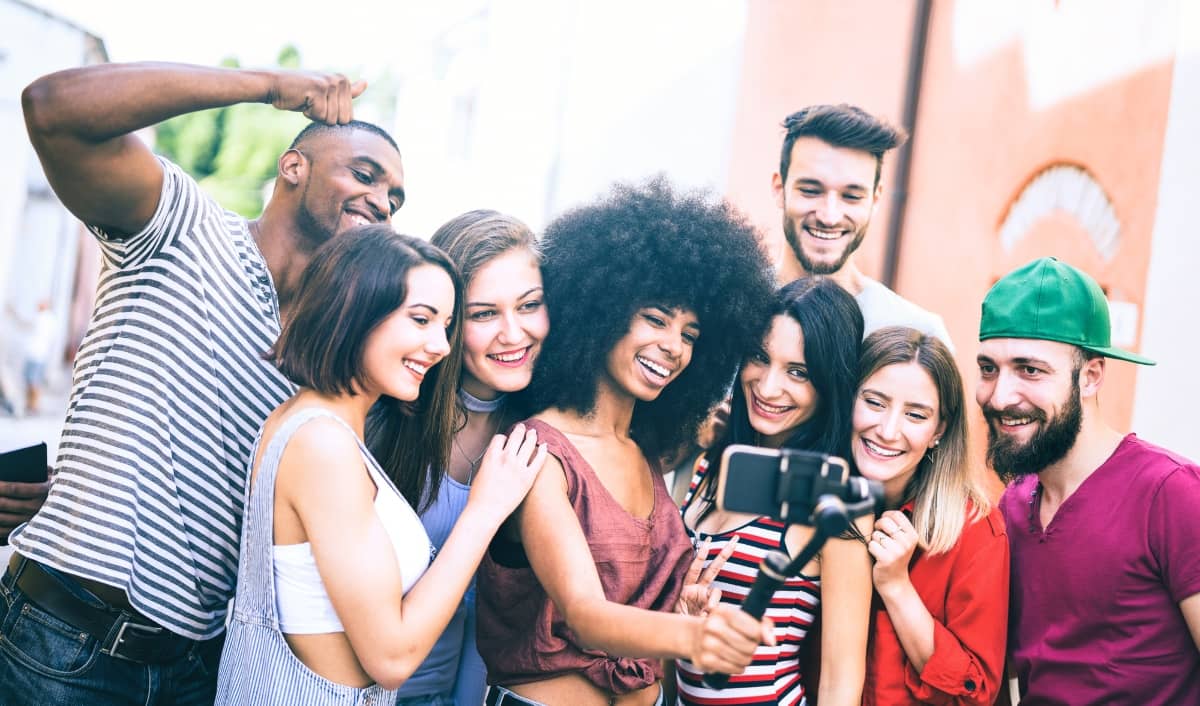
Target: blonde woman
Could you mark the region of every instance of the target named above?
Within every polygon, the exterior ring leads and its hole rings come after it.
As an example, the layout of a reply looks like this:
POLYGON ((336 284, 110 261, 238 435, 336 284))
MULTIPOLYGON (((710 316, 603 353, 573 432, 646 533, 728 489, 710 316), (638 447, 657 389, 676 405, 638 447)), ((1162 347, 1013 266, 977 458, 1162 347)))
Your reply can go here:
POLYGON ((1008 606, 1009 550, 1004 521, 973 479, 967 459, 967 437, 962 382, 951 354, 941 341, 909 328, 891 327, 878 330, 865 340, 860 362, 860 382, 853 413, 852 453, 861 475, 883 483, 887 510, 876 522, 867 547, 874 559, 873 632, 863 704, 993 704, 1002 683, 1008 606))

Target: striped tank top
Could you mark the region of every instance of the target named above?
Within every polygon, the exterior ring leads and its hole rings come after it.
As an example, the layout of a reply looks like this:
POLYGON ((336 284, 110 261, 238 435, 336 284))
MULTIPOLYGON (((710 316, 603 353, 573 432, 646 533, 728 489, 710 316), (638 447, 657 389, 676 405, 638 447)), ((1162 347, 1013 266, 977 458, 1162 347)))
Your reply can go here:
MULTIPOLYGON (((677 660, 676 676, 680 703, 689 706, 736 704, 740 706, 801 706, 807 703, 801 675, 801 647, 819 608, 819 578, 802 575, 789 578, 773 597, 765 614, 774 621, 777 646, 760 645, 756 650, 751 664, 742 674, 732 676, 724 690, 709 689, 702 681, 703 673, 687 660, 677 660)), ((753 585, 761 560, 768 552, 783 549, 786 525, 765 517, 759 517, 743 525, 718 533, 689 532, 697 546, 705 539, 711 539, 706 564, 717 556, 730 541, 737 537, 737 548, 716 577, 713 585, 722 591, 721 602, 740 606, 753 585)), ((697 489, 709 469, 703 458, 699 463, 683 505, 685 516, 696 495, 697 489)))

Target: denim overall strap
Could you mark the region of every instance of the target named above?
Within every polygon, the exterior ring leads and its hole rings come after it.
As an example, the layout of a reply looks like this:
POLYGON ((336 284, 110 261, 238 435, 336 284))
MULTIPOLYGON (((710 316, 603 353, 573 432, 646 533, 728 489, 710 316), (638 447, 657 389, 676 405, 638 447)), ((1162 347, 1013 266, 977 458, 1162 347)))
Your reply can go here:
MULTIPOLYGON (((242 551, 237 598, 234 609, 241 619, 279 629, 274 582, 273 523, 275 487, 280 461, 289 442, 297 430, 306 423, 317 418, 331 418, 343 425, 348 433, 357 438, 352 429, 332 411, 318 407, 309 407, 298 411, 287 417, 269 438, 253 484, 247 483, 247 495, 243 520, 242 551)), ((260 436, 258 444, 262 444, 264 439, 260 436)))

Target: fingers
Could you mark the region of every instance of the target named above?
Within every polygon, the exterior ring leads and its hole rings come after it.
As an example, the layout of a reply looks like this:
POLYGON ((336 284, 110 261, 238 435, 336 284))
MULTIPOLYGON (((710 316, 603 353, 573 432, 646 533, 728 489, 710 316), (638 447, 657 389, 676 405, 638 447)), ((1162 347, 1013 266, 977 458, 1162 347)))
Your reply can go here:
POLYGON ((528 467, 534 478, 539 474, 545 463, 548 453, 548 449, 545 443, 537 445, 537 450, 532 460, 529 462, 528 467))
POLYGON ((699 582, 704 585, 710 585, 716 578, 726 562, 732 555, 737 545, 738 537, 735 535, 731 540, 727 542, 718 555, 708 566, 703 572, 700 577, 699 582))
POLYGON ((49 481, 34 483, 0 481, 0 510, 4 507, 3 503, 6 499, 21 500, 36 500, 41 501, 47 494, 49 487, 49 481))
POLYGON ((712 612, 720 603, 720 599, 722 595, 722 590, 718 588, 714 588, 710 590, 707 603, 705 607, 705 614, 712 612))
POLYGON ((287 71, 280 73, 271 101, 277 108, 302 112, 308 119, 329 124, 346 124, 353 120, 353 99, 362 94, 366 87, 366 82, 358 81, 353 84, 342 74, 323 74, 287 71))
POLYGON ((763 636, 762 622, 730 605, 718 604, 711 609, 704 623, 700 648, 693 662, 709 673, 718 672, 732 674, 741 673, 750 662, 763 636))
POLYGON ((893 510, 889 510, 882 515, 875 523, 876 529, 881 530, 890 536, 902 532, 910 531, 915 532, 910 520, 903 513, 893 510))
POLYGON ((769 617, 763 617, 760 623, 761 629, 761 643, 771 647, 776 647, 775 625, 769 617))
POLYGON ((711 537, 706 537, 696 552, 694 557, 685 576, 684 585, 694 584, 699 582, 699 578, 708 554, 711 543, 711 537))

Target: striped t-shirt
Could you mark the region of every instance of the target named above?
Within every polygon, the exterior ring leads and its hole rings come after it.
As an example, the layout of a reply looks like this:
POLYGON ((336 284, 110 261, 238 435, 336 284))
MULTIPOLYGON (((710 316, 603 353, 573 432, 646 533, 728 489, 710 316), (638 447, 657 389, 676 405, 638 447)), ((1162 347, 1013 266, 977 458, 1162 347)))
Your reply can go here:
POLYGON ((227 603, 235 591, 245 481, 254 437, 267 415, 293 392, 293 386, 262 357, 279 334, 278 304, 271 277, 243 218, 220 207, 174 164, 160 158, 164 174, 162 193, 154 216, 141 232, 117 241, 93 226, 102 250, 102 266, 93 316, 74 363, 73 385, 49 496, 42 510, 11 538, 19 553, 62 571, 125 590, 133 607, 171 631, 195 639, 206 639, 222 632, 227 603))
MULTIPOLYGON (((703 682, 703 673, 687 660, 677 660, 676 675, 680 702, 686 706, 729 705, 796 706, 806 703, 805 692, 801 677, 800 650, 819 606, 819 579, 802 575, 790 577, 776 592, 767 607, 766 615, 774 621, 776 646, 758 645, 750 665, 743 674, 732 676, 724 689, 709 689, 703 682)), ((736 536, 738 541, 736 549, 716 577, 712 585, 722 591, 721 602, 740 606, 750 591, 763 558, 768 552, 783 549, 786 525, 766 517, 760 517, 728 531, 712 534, 689 531, 697 545, 707 538, 711 539, 706 565, 736 536)), ((685 515, 707 470, 707 464, 701 459, 682 508, 685 515)))

